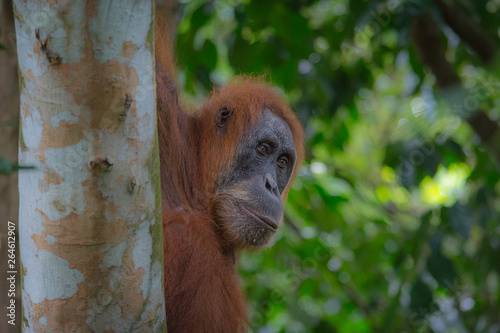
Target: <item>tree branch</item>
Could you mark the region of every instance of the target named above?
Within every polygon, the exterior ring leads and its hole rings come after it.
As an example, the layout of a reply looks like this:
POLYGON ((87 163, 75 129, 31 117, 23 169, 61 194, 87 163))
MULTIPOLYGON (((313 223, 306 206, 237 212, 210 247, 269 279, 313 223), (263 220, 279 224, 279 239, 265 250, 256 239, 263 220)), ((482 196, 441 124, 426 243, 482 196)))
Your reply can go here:
POLYGON ((359 292, 352 286, 348 283, 341 284, 343 290, 350 299, 356 306, 356 307, 362 311, 368 322, 371 327, 371 331, 378 332, 379 328, 377 324, 373 318, 373 312, 369 304, 361 297, 359 292))
POLYGON ((284 219, 284 224, 292 228, 290 229, 292 230, 296 233, 298 237, 302 239, 303 238, 300 227, 294 222, 286 215, 284 215, 283 221, 284 219))
POLYGON ((464 14, 457 4, 450 5, 440 0, 435 0, 443 18, 446 23, 464 42, 468 44, 481 59, 486 64, 490 63, 495 57, 497 50, 496 46, 492 39, 472 20, 464 14))
POLYGON ((483 143, 495 157, 496 161, 500 163, 500 151, 497 144, 500 135, 500 128, 498 124, 490 119, 487 114, 479 110, 469 110, 465 113, 461 111, 467 108, 467 99, 471 93, 467 93, 453 67, 446 58, 445 54, 446 50, 442 44, 441 33, 436 23, 434 22, 430 13, 427 12, 414 19, 412 29, 412 38, 419 57, 424 65, 428 66, 435 77, 439 88, 444 92, 444 96, 451 95, 447 99, 456 110, 453 110, 465 119, 480 138, 483 143), (459 96, 460 104, 452 100, 459 96), (458 89, 459 94, 455 93, 458 89))
POLYGON ((434 22, 430 13, 427 12, 422 15, 415 18, 413 22, 412 31, 412 37, 418 55, 421 61, 424 65, 428 66, 436 78, 437 83, 440 88, 444 88, 458 84, 460 84, 460 80, 454 69, 446 58, 445 53, 446 52, 441 39, 441 32, 438 27, 434 22))

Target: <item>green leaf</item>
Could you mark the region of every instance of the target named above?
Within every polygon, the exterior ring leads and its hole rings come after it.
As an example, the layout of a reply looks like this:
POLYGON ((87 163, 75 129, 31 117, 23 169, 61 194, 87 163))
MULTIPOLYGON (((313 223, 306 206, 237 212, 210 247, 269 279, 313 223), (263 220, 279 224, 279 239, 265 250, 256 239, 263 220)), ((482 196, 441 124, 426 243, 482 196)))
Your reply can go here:
POLYGON ((440 286, 452 291, 456 282, 457 276, 456 271, 453 264, 451 260, 446 257, 438 250, 433 250, 432 254, 427 258, 427 268, 432 277, 437 281, 440 286))
POLYGON ((471 212, 469 208, 457 202, 456 204, 449 208, 443 208, 443 218, 447 219, 453 231, 465 239, 468 239, 470 235, 470 231, 472 223, 472 217, 471 212))
POLYGON ((425 282, 423 281, 420 275, 412 286, 410 293, 410 308, 412 312, 409 317, 410 321, 420 320, 426 317, 431 314, 435 311, 435 305, 433 301, 433 295, 431 290, 425 282))
POLYGON ((210 71, 214 70, 217 62, 217 49, 215 45, 209 40, 205 40, 205 41, 202 48, 199 53, 199 63, 200 65, 205 67, 206 69, 210 71))
POLYGON ((195 31, 204 26, 209 20, 211 16, 209 15, 211 11, 208 5, 203 5, 194 11, 191 17, 191 28, 195 31))

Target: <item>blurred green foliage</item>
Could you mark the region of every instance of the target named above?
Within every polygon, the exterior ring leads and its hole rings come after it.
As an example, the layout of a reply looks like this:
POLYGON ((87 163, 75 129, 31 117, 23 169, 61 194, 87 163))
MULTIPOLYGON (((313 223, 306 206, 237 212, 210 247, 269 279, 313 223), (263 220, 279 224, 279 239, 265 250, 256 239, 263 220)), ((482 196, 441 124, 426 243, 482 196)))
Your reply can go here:
MULTIPOLYGON (((500 81, 496 64, 484 65, 466 43, 445 23, 435 0, 320 1, 186 1, 181 6, 176 50, 180 69, 180 82, 185 88, 186 98, 199 102, 213 86, 221 85, 234 75, 241 73, 263 74, 283 90, 304 124, 307 136, 307 159, 290 193, 286 207, 286 223, 272 247, 262 252, 244 254, 240 264, 240 273, 248 299, 251 332, 500 332, 500 213, 500 178, 496 147, 483 145, 477 134, 441 94, 434 77, 419 59, 412 38, 412 21, 427 11, 438 25, 448 61, 462 82, 464 91, 475 98, 473 102, 494 121, 500 118, 500 81)), ((457 1, 457 5, 474 24, 499 47, 500 1, 457 1)))

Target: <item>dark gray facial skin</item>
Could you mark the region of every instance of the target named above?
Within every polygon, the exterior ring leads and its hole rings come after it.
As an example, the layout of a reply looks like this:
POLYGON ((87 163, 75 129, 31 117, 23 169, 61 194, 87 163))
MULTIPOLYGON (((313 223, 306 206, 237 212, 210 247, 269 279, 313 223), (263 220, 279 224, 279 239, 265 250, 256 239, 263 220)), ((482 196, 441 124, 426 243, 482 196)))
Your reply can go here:
POLYGON ((224 202, 216 210, 214 214, 219 223, 234 242, 252 246, 263 246, 270 240, 281 223, 283 212, 283 203, 280 194, 285 190, 291 175, 295 161, 295 145, 292 133, 288 125, 281 119, 270 111, 266 109, 251 133, 241 141, 238 147, 234 163, 229 172, 224 177, 217 180, 215 197, 220 197, 224 202))

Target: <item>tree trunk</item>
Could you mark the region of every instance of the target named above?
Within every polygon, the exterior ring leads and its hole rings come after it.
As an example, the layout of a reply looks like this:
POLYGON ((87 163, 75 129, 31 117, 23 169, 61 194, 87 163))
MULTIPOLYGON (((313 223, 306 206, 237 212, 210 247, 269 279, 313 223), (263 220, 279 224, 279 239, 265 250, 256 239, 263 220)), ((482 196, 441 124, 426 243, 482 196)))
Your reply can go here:
POLYGON ((103 2, 90 1, 39 2, 15 0, 14 7, 21 81, 21 117, 19 159, 21 165, 36 166, 35 170, 20 171, 19 176, 20 204, 19 218, 23 309, 23 328, 25 332, 155 332, 166 331, 163 289, 163 247, 158 150, 156 127, 154 61, 154 6, 152 0, 103 2))

